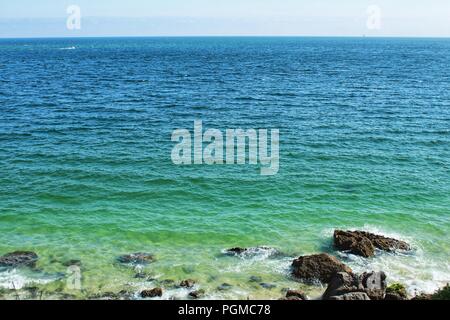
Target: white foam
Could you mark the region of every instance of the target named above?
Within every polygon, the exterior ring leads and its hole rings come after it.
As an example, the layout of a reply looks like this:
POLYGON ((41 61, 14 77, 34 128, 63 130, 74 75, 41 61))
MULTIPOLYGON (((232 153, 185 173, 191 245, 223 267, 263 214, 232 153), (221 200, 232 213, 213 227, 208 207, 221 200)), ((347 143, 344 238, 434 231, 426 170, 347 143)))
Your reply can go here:
POLYGON ((55 277, 40 275, 30 275, 23 272, 17 269, 13 269, 7 270, 0 272, 0 288, 11 289, 16 289, 18 290, 32 284, 46 284, 57 280, 56 275, 55 277))

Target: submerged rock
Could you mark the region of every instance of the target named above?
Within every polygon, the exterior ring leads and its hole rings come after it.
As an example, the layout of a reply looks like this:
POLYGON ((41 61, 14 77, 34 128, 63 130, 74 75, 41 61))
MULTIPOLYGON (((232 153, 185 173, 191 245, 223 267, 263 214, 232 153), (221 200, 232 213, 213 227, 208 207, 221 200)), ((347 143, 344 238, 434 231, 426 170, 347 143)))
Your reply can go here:
POLYGON ((145 272, 137 272, 134 276, 135 279, 145 279, 147 276, 145 272))
POLYGON ((163 295, 163 291, 162 288, 152 288, 154 289, 147 290, 143 290, 141 293, 141 297, 144 298, 149 298, 160 297, 163 295))
POLYGON ((75 266, 81 267, 82 263, 81 260, 73 259, 71 260, 69 260, 62 263, 62 265, 66 267, 75 266))
POLYGON ((194 272, 195 272, 195 267, 193 266, 183 266, 182 268, 183 272, 187 273, 185 274, 190 274, 194 272))
POLYGON ((230 256, 250 257, 257 256, 264 256, 264 255, 271 258, 281 257, 285 256, 284 254, 277 250, 277 249, 265 246, 260 246, 256 247, 245 248, 241 247, 237 247, 224 250, 224 254, 230 256))
POLYGON ((14 252, 8 253, 0 257, 0 267, 19 267, 24 266, 31 267, 35 267, 36 263, 38 259, 38 255, 36 253, 29 251, 18 251, 14 252))
POLYGON ((217 289, 220 291, 226 291, 231 289, 232 287, 232 285, 227 283, 224 283, 220 285, 217 289))
POLYGON ((262 277, 258 276, 252 276, 249 278, 249 282, 262 282, 262 277))
POLYGON ((147 264, 155 261, 155 257, 151 254, 145 253, 133 253, 131 254, 123 255, 117 258, 117 259, 120 263, 127 264, 139 265, 142 264, 147 264))
POLYGON ((159 285, 166 288, 167 289, 174 289, 179 288, 178 284, 172 279, 162 279, 164 280, 159 280, 157 281, 158 285, 159 285))
POLYGON ((276 285, 275 284, 265 283, 260 283, 260 285, 262 288, 270 290, 276 288, 276 285))
POLYGON ((382 272, 377 272, 363 273, 362 275, 358 275, 351 273, 340 272, 333 276, 327 288, 322 297, 323 300, 349 300, 347 299, 335 299, 337 297, 354 293, 363 293, 368 296, 372 300, 381 300, 385 297, 386 289, 386 275, 382 272))
POLYGON ((348 251, 353 254, 365 257, 371 257, 375 255, 375 248, 385 251, 392 252, 398 250, 403 250, 408 251, 412 249, 409 244, 403 241, 374 234, 362 231, 349 231, 335 230, 334 235, 334 245, 337 250, 342 251, 348 251))
POLYGON ((340 272, 352 273, 351 269, 336 258, 328 254, 323 253, 319 254, 307 256, 302 256, 294 260, 292 264, 292 272, 293 276, 299 279, 310 281, 319 280, 320 282, 327 283, 331 280, 333 276, 340 272))
POLYGON ((152 273, 149 273, 141 270, 141 271, 136 272, 136 274, 134 276, 135 279, 142 279, 149 282, 153 281, 157 281, 156 280, 152 275, 152 273))

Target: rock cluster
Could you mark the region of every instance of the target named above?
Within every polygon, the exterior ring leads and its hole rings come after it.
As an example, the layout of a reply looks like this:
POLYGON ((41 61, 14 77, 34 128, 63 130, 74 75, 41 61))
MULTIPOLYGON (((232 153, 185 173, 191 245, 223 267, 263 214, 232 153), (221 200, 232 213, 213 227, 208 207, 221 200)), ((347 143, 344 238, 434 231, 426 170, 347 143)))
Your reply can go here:
POLYGON ((337 250, 342 251, 347 251, 353 254, 365 257, 373 257, 375 254, 375 249, 391 252, 393 251, 400 250, 408 251, 412 249, 409 244, 403 241, 398 240, 362 231, 349 231, 335 230, 334 235, 334 245, 337 250))
MULTIPOLYGON (((328 300, 400 300, 407 299, 406 290, 395 286, 387 287, 386 276, 385 272, 372 272, 364 273, 360 275, 353 273, 352 269, 340 261, 335 257, 325 253, 317 254, 299 257, 292 262, 292 275, 296 278, 303 281, 318 281, 329 285, 321 299, 328 300)), ((334 246, 337 250, 349 252, 353 254, 365 257, 374 257, 376 249, 391 252, 398 250, 411 250, 410 245, 403 241, 398 240, 362 231, 348 231, 336 230, 334 233, 334 246)))
MULTIPOLYGON (((298 280, 309 282, 320 282, 328 286, 320 299, 329 300, 408 300, 406 288, 398 283, 387 286, 386 276, 385 272, 366 272, 358 275, 348 266, 335 257, 327 253, 320 253, 311 255, 301 256, 293 260, 291 267, 292 277, 298 280)), ((376 250, 392 252, 399 250, 407 251, 411 250, 411 246, 403 241, 362 231, 352 231, 334 230, 334 246, 337 250, 347 252, 367 258, 375 256, 376 250)), ((154 288, 142 291, 138 293, 142 298, 154 298, 163 296, 163 290, 184 288, 188 289, 187 297, 191 299, 200 299, 205 297, 205 290, 199 289, 195 280, 186 279, 178 283, 171 279, 167 279, 158 281, 141 270, 134 277, 151 281, 156 281, 154 288)), ((38 257, 36 253, 28 251, 16 251, 0 256, 0 268, 35 267, 38 257)), ((275 249, 263 246, 250 248, 237 247, 225 250, 224 254, 238 257, 242 259, 251 258, 256 255, 271 257, 281 254, 275 249)), ((138 266, 148 264, 155 261, 154 255, 147 253, 140 252, 118 256, 117 261, 123 264, 138 266)), ((101 299, 114 300, 135 298, 136 293, 125 291, 117 293, 107 293, 90 296, 91 299, 101 299)), ((412 298, 418 300, 435 299, 439 300, 450 299, 450 287, 448 286, 431 295, 422 294, 412 298)), ((299 290, 283 289, 286 293, 282 300, 307 300, 305 293, 299 290)), ((253 276, 249 278, 249 282, 259 284, 260 287, 270 290, 277 288, 275 284, 263 282, 261 276, 253 276)), ((82 266, 81 261, 73 259, 60 263, 65 266, 82 266)), ((233 288, 232 284, 224 283, 217 287, 217 291, 227 291, 233 288)))

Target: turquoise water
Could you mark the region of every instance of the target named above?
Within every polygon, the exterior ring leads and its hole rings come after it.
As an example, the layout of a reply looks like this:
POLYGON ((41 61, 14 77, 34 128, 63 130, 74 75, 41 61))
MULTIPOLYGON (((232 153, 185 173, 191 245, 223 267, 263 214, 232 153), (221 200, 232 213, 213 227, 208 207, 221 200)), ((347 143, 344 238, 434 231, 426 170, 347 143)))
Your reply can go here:
MULTIPOLYGON (((302 288, 315 297, 323 289, 298 283, 288 277, 292 256, 332 250, 331 239, 334 227, 374 231, 409 241, 415 249, 411 254, 380 254, 369 260, 343 254, 338 256, 357 271, 385 269, 390 281, 403 281, 413 290, 431 291, 450 281, 450 68, 450 39, 304 38, 114 38, 108 39, 68 39, 0 40, 0 255, 15 250, 33 250, 39 254, 38 272, 11 270, 0 272, 0 286, 18 288, 37 283, 58 286, 56 279, 68 270, 61 263, 72 258, 82 260, 82 292, 69 292, 80 296, 124 289, 136 292, 161 280, 195 278, 210 298, 279 298, 283 287, 302 288), (264 128, 280 130, 280 172, 274 176, 261 176, 258 166, 177 166, 171 163, 171 132, 179 127, 193 130, 193 120, 202 120, 205 128, 264 128), (134 278, 135 269, 116 264, 117 255, 140 251, 154 253, 158 261, 143 268, 155 282, 134 278), (224 257, 221 250, 236 246, 254 247, 262 245, 274 247, 287 255, 273 258, 266 251, 244 258, 224 257), (247 280, 253 275, 278 287, 269 290, 247 280), (214 290, 221 283, 232 283, 231 291, 214 290)), ((185 297, 186 291, 169 288, 163 297, 185 297)))

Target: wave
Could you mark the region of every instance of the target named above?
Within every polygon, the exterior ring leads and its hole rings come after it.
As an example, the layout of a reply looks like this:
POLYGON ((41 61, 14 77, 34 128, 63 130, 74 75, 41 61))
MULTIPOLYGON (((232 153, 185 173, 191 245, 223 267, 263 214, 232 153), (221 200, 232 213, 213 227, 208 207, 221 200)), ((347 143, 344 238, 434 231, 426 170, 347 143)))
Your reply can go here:
POLYGON ((0 272, 0 288, 7 289, 15 290, 19 290, 33 284, 46 284, 62 279, 63 276, 59 274, 49 274, 38 272, 26 272, 20 269, 11 269, 0 272))

